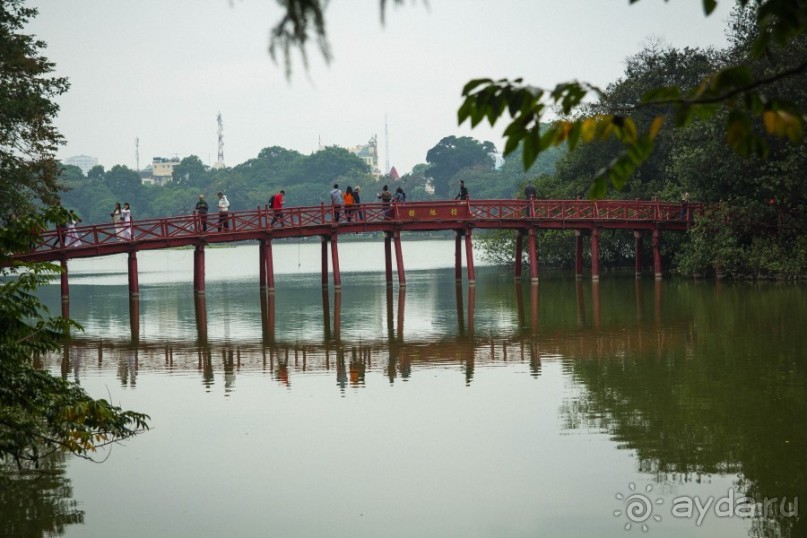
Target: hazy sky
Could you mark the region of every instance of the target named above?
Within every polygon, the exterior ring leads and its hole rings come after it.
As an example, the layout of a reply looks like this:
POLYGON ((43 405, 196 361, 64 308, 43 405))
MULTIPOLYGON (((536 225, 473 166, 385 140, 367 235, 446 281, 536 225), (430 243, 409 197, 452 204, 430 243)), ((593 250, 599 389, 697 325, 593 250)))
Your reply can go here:
POLYGON ((382 172, 388 163, 402 174, 410 171, 443 136, 455 135, 490 140, 501 150, 503 123, 494 128, 458 126, 456 116, 464 83, 476 77, 522 78, 544 88, 573 78, 604 86, 623 75, 625 58, 639 51, 650 38, 659 37, 674 46, 725 46, 725 26, 733 2, 722 0, 710 18, 703 15, 701 0, 643 0, 631 6, 627 0, 427 0, 416 0, 388 9, 385 25, 381 26, 378 0, 331 0, 326 16, 334 60, 327 66, 316 48, 309 49, 310 66, 307 72, 297 57, 291 79, 286 79, 282 65, 273 64, 268 54, 269 30, 281 14, 275 0, 28 0, 40 13, 27 29, 49 44, 44 54, 57 65, 57 74, 69 77, 72 89, 58 100, 61 107, 57 125, 68 141, 57 156, 62 159, 82 153, 96 157, 108 169, 117 163, 136 168, 135 138, 139 138, 139 164, 142 169, 156 156, 164 157, 196 155, 210 165, 217 159, 217 113, 223 116, 225 164, 233 166, 256 156, 263 147, 280 146, 307 154, 317 150, 318 144, 348 146, 366 143, 372 135, 378 135, 382 172))

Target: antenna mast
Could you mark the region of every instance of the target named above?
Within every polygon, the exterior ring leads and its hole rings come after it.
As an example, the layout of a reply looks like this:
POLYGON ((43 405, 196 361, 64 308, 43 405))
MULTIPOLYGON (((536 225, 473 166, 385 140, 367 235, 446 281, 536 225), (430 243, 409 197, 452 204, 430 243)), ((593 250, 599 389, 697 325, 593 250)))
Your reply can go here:
POLYGON ((218 155, 217 162, 214 167, 217 168, 225 168, 224 159, 224 153, 223 130, 223 122, 222 117, 220 111, 217 116, 218 132, 218 155))
POLYGON ((387 116, 385 113, 385 174, 389 174, 390 170, 389 151, 389 140, 387 120, 387 116))
POLYGON ((136 150, 135 154, 136 162, 136 169, 139 173, 139 137, 136 137, 135 142, 136 150))

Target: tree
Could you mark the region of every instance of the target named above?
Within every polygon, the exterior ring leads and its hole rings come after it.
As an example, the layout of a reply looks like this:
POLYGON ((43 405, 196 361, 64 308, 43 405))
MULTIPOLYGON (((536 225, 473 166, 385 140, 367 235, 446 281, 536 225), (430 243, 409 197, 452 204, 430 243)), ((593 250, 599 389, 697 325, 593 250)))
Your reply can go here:
POLYGON ((207 168, 203 163, 199 157, 194 154, 181 160, 181 162, 173 168, 172 175, 173 182, 177 185, 184 186, 202 186, 207 184, 210 180, 207 168))
POLYGON ((146 415, 121 409, 102 399, 94 400, 77 384, 67 382, 33 366, 34 355, 56 351, 69 332, 80 328, 76 323, 61 317, 51 317, 34 293, 37 287, 50 281, 59 271, 58 265, 16 262, 11 256, 29 250, 38 241, 40 230, 65 223, 75 215, 58 205, 60 163, 54 158, 55 148, 63 140, 52 124, 57 108, 51 99, 67 89, 67 79, 46 77, 54 66, 38 53, 45 44, 19 32, 36 13, 35 9, 23 8, 18 0, 0 2, 0 173, 0 216, 5 223, 0 229, 0 465, 12 462, 21 468, 29 463, 36 465, 51 452, 66 451, 88 458, 98 447, 128 438, 148 428, 146 415))
POLYGON ((114 165, 105 175, 105 180, 111 191, 119 200, 131 202, 138 196, 142 185, 141 179, 138 173, 123 165, 114 165))
POLYGON ((104 399, 96 400, 89 397, 81 387, 34 368, 31 360, 34 355, 57 351, 71 330, 81 329, 74 321, 60 317, 50 317, 34 292, 36 288, 48 282, 59 270, 57 266, 44 263, 19 263, 11 258, 14 253, 27 251, 36 237, 34 232, 68 220, 72 215, 60 206, 55 206, 40 213, 16 218, 0 229, 0 276, 6 277, 0 283, 0 350, 0 462, 12 461, 21 467, 29 463, 36 465, 42 458, 56 451, 65 450, 83 457, 90 457, 97 448, 128 438, 148 428, 146 415, 120 409, 104 399))
POLYGON ((64 183, 69 184, 70 182, 77 183, 86 181, 86 178, 80 167, 72 165, 67 165, 60 163, 61 170, 60 171, 59 180, 64 183))
POLYGON ((40 201, 50 204, 57 202, 59 166, 53 155, 63 139, 52 124, 59 109, 53 99, 65 92, 69 86, 66 78, 50 76, 55 66, 40 54, 46 44, 20 32, 36 13, 36 9, 23 7, 23 0, 8 0, 0 4, 0 102, 0 210, 0 215, 5 221, 12 212, 27 213, 40 201))
POLYGON ((496 152, 495 147, 491 142, 480 142, 470 137, 447 136, 427 152, 426 161, 431 165, 427 173, 433 180, 433 184, 436 194, 444 197, 450 195, 451 183, 457 176, 460 171, 475 167, 479 167, 485 170, 493 170, 495 162, 494 157, 496 152))
MULTIPOLYGON (((590 196, 602 197, 610 184, 618 190, 623 188, 633 172, 649 158, 657 136, 666 122, 682 128, 698 117, 712 116, 722 109, 726 111, 723 130, 728 143, 740 154, 764 156, 768 154, 768 138, 761 133, 800 142, 803 135, 805 106, 784 99, 772 98, 767 91, 771 86, 807 71, 807 57, 790 58, 792 62, 778 62, 769 72, 753 72, 750 63, 766 57, 777 57, 795 39, 807 34, 807 3, 802 0, 769 0, 762 2, 738 0, 739 10, 736 16, 748 20, 755 31, 747 43, 748 54, 710 71, 697 86, 687 90, 676 85, 658 85, 643 94, 640 99, 624 103, 624 110, 615 114, 586 114, 585 104, 590 96, 601 98, 603 91, 591 84, 577 81, 559 83, 553 88, 541 88, 524 82, 521 78, 494 80, 485 78, 469 81, 462 90, 464 100, 458 111, 458 123, 470 122, 472 127, 486 120, 492 125, 509 115, 509 123, 504 132, 506 140, 503 156, 509 155, 520 145, 523 149, 523 162, 525 169, 530 167, 540 153, 552 147, 567 143, 572 150, 581 143, 614 140, 621 145, 619 151, 593 179, 590 196), (636 112, 648 108, 658 111, 647 125, 640 128, 633 117, 636 112), (563 116, 546 128, 542 124, 546 115, 559 107, 563 116)), ((324 13, 324 3, 317 0, 286 0, 283 4, 286 11, 271 31, 270 53, 275 61, 281 52, 286 64, 286 72, 290 74, 290 50, 299 49, 306 60, 306 47, 313 34, 325 58, 330 58, 324 13)), ((718 0, 702 0, 706 16, 714 11, 718 0)), ((380 0, 382 19, 388 3, 403 4, 405 0, 380 0)))
POLYGON ((105 175, 105 168, 101 165, 95 165, 88 171, 87 175, 87 179, 94 182, 99 182, 104 181, 105 175))

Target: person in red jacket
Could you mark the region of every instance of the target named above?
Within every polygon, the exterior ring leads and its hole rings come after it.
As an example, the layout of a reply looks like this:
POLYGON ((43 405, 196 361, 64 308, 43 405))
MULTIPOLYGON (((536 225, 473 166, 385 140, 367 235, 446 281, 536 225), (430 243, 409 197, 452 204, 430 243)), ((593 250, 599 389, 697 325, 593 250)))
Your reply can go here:
POLYGON ((274 226, 275 222, 280 221, 281 227, 284 226, 284 222, 282 210, 284 200, 285 190, 281 190, 273 196, 271 205, 273 210, 273 217, 271 222, 271 226, 274 226))

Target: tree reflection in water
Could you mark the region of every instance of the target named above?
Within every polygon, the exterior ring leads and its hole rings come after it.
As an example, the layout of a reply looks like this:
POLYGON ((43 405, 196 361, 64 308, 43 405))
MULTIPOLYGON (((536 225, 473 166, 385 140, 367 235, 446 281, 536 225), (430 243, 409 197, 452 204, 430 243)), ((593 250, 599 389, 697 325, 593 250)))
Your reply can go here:
POLYGON ((560 412, 567 429, 605 431, 623 448, 636 452, 639 470, 660 483, 681 483, 706 479, 711 475, 736 475, 735 488, 758 503, 777 498, 774 509, 765 515, 759 506, 749 533, 754 536, 804 536, 807 532, 803 517, 782 516, 781 499, 792 501, 807 492, 807 432, 803 426, 807 410, 807 366, 803 352, 807 347, 804 329, 785 312, 798 312, 798 304, 780 304, 776 315, 762 303, 772 299, 763 293, 741 302, 737 297, 723 296, 718 304, 702 294, 691 296, 694 317, 686 332, 677 337, 658 331, 655 352, 632 350, 600 361, 585 356, 569 362, 566 367, 581 392, 564 403, 560 412), (774 341, 759 337, 759 331, 769 331, 774 341))
POLYGON ((77 509, 78 503, 72 497, 73 492, 69 480, 65 475, 65 458, 63 454, 54 454, 44 460, 39 469, 31 469, 17 470, 16 465, 0 467, 0 536, 17 537, 57 536, 64 534, 67 526, 84 523, 84 511, 77 509))
MULTIPOLYGON (((73 372, 77 381, 84 368, 118 367, 120 383, 134 385, 138 370, 184 370, 198 373, 202 390, 210 391, 217 382, 234 391, 236 378, 243 372, 263 372, 280 385, 294 391, 294 377, 314 373, 332 375, 338 391, 384 382, 412 381, 412 371, 439 366, 462 368, 466 384, 485 374, 485 365, 520 362, 529 365, 529 374, 536 378, 553 362, 559 362, 577 392, 562 403, 559 414, 566 430, 607 432, 619 448, 635 452, 639 472, 662 484, 696 482, 720 475, 732 475, 738 492, 756 500, 794 498, 807 491, 807 429, 804 425, 807 408, 807 334, 802 325, 807 314, 803 291, 770 288, 749 294, 738 288, 699 289, 690 283, 631 282, 629 287, 577 281, 566 285, 534 286, 515 283, 515 293, 488 284, 464 293, 462 288, 441 288, 457 305, 450 322, 457 323, 455 333, 420 341, 404 333, 404 290, 386 289, 385 330, 358 338, 349 322, 356 312, 342 316, 342 293, 322 290, 321 334, 313 340, 285 341, 276 337, 275 297, 261 295, 261 328, 253 341, 209 341, 204 297, 196 299, 197 339, 186 341, 75 339, 63 356, 86 365, 62 363, 63 376, 73 372), (508 302, 516 326, 494 332, 482 326, 476 305, 508 302)), ((806 535, 804 518, 783 517, 777 512, 752 520, 749 533, 762 537, 806 535)), ((72 503, 58 506, 68 516, 84 517, 72 503)), ((25 505, 18 502, 16 510, 3 509, 18 518, 25 505)), ((63 517, 61 526, 74 522, 63 517)))

